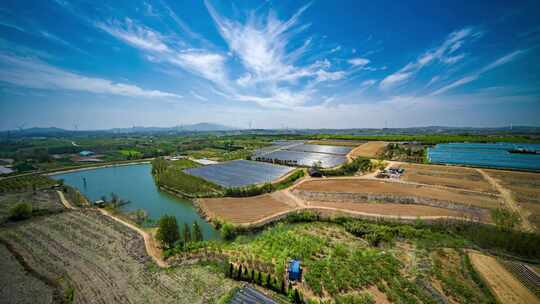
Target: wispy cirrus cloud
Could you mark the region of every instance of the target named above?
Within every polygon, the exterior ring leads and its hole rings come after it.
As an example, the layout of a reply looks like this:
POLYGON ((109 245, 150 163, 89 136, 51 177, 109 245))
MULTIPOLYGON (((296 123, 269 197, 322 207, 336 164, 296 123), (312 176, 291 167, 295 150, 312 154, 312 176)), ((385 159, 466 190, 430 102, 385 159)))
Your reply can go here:
POLYGON ((419 71, 426 66, 435 62, 440 61, 450 65, 458 62, 464 58, 465 54, 450 56, 455 52, 462 48, 466 41, 471 40, 482 35, 482 31, 478 31, 471 27, 468 27, 463 29, 450 33, 441 45, 422 54, 416 61, 410 62, 404 67, 398 71, 385 77, 379 84, 379 89, 388 90, 404 83, 412 77, 419 71))
POLYGON ((125 18, 124 22, 113 20, 107 23, 99 22, 95 24, 98 28, 123 41, 135 47, 151 51, 162 52, 166 52, 170 51, 168 46, 163 41, 163 37, 158 33, 147 27, 138 24, 129 18, 125 18))
POLYGON ((457 87, 461 86, 474 81, 478 79, 482 74, 514 60, 521 54, 525 52, 525 50, 517 50, 500 58, 489 64, 485 66, 476 72, 461 78, 431 93, 430 96, 439 95, 457 87))
POLYGON ((366 58, 362 58, 361 57, 357 58, 353 58, 348 60, 348 63, 354 66, 365 66, 370 63, 370 60, 366 58))
POLYGON ((101 78, 85 76, 58 68, 36 59, 24 57, 0 54, 0 66, 4 65, 0 70, 0 81, 21 87, 48 90, 61 90, 76 91, 132 97, 153 98, 182 98, 182 95, 155 90, 147 90, 135 85, 116 82, 101 78))

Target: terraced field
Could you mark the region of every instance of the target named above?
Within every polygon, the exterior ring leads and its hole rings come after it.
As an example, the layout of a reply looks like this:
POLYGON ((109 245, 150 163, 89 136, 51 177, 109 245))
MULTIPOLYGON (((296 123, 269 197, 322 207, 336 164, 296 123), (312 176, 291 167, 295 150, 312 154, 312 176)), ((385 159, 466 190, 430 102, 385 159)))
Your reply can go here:
POLYGON ((304 197, 309 200, 327 201, 332 200, 367 202, 368 201, 379 201, 401 203, 406 203, 429 204, 436 207, 440 201, 440 206, 445 205, 449 207, 461 206, 487 209, 500 207, 501 203, 498 196, 485 194, 480 193, 418 185, 395 182, 351 178, 349 179, 337 178, 339 179, 327 179, 306 181, 298 185, 293 192, 304 197), (310 195, 314 193, 319 195, 310 195))
POLYGON ((142 238, 132 230, 95 211, 86 211, 71 211, 27 221, 13 227, 1 229, 0 238, 11 245, 17 253, 21 255, 29 266, 49 279, 60 282, 65 290, 74 289, 75 303, 203 303, 214 301, 235 285, 209 268, 198 266, 191 266, 159 272, 146 253, 142 238))
POLYGON ((242 198, 217 198, 199 199, 198 202, 199 206, 208 217, 228 221, 237 224, 247 224, 262 220, 267 217, 277 214, 293 210, 294 208, 290 205, 286 204, 283 200, 276 198, 276 194, 266 194, 266 195, 242 198))
POLYGON ((401 179, 405 181, 436 186, 442 186, 459 189, 470 190, 497 194, 497 192, 487 180, 475 169, 462 167, 458 167, 438 165, 427 165, 404 163, 399 165, 399 167, 405 169, 405 172, 401 179))
POLYGON ((38 191, 34 195, 32 192, 14 193, 5 193, 0 195, 0 223, 7 221, 9 216, 9 210, 18 203, 31 203, 34 214, 55 213, 63 211, 64 208, 56 192, 48 190, 38 191))
POLYGON ((534 225, 536 229, 540 229, 540 173, 521 172, 498 170, 486 170, 484 171, 499 182, 504 187, 509 190, 516 201, 525 212, 527 215, 529 222, 534 225))
POLYGON ((53 299, 53 289, 49 286, 25 270, 3 244, 0 244, 0 269, 3 269, 0 272, 0 302, 4 303, 19 304, 27 303, 30 304, 45 304, 52 303, 53 299), (39 294, 39 297, 34 296, 39 294))

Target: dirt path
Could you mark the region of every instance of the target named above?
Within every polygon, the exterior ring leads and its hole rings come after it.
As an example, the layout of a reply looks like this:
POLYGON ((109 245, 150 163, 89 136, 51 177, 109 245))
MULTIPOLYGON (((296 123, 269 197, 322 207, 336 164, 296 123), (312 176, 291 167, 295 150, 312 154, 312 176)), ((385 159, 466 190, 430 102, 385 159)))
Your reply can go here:
POLYGON ((151 234, 128 222, 122 219, 115 216, 107 211, 103 209, 97 209, 104 215, 109 217, 118 222, 134 230, 138 233, 143 237, 147 253, 156 263, 159 267, 164 268, 170 266, 164 261, 162 255, 162 251, 158 247, 155 240, 151 234))
MULTIPOLYGON (((155 240, 152 235, 136 226, 122 219, 115 216, 107 211, 103 209, 96 209, 104 215, 109 217, 118 222, 134 230, 138 233, 143 237, 147 253, 155 261, 158 266, 163 268, 168 267, 168 264, 164 261, 162 255, 162 251, 158 247, 155 240)), ((72 210, 76 210, 79 208, 74 207, 65 197, 61 191, 57 191, 58 194, 63 205, 68 209, 72 210)))
POLYGON ((495 296, 501 303, 518 304, 522 303, 524 304, 539 303, 539 299, 524 286, 493 257, 492 257, 475 252, 468 252, 472 265, 489 287, 495 296))
POLYGON ((528 231, 534 231, 534 228, 528 220, 527 216, 524 215, 523 212, 514 199, 512 195, 511 191, 502 186, 496 179, 492 177, 483 170, 477 168, 476 170, 499 192, 503 200, 509 209, 517 213, 520 217, 522 221, 522 226, 523 230, 528 231))
POLYGON ((78 209, 71 205, 71 204, 65 197, 62 191, 58 191, 58 190, 56 191, 62 203, 65 207, 67 209, 73 210, 78 209))

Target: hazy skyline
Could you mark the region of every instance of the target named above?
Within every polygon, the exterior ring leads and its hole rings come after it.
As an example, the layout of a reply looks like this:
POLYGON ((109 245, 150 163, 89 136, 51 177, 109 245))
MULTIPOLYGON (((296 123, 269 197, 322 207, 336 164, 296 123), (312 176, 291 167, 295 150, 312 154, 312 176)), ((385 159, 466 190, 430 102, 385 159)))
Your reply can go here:
POLYGON ((243 128, 250 126, 257 128, 335 128, 404 127, 434 125, 477 127, 515 125, 540 125, 540 4, 536 1, 489 1, 407 2, 313 1, 309 2, 251 1, 186 1, 113 1, 107 4, 81 1, 57 0, 53 1, 2 1, 0 7, 0 130, 29 126, 93 129, 139 126, 167 126, 208 122, 243 128))

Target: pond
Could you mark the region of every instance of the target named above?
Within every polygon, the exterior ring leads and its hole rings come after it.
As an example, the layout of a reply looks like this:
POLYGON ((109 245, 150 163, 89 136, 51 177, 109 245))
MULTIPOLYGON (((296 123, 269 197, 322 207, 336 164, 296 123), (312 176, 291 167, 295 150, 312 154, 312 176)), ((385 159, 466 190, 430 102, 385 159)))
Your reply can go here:
POLYGON ((517 169, 540 171, 540 154, 528 154, 510 153, 509 150, 521 148, 532 150, 540 150, 540 144, 524 144, 502 143, 487 144, 477 143, 451 143, 447 144, 439 144, 432 148, 428 148, 428 156, 431 163, 459 164, 495 168, 517 169))
POLYGON ((196 220, 201 227, 205 239, 219 239, 219 232, 217 231, 199 215, 190 201, 182 199, 159 190, 155 184, 152 177, 150 164, 139 164, 135 165, 118 166, 65 173, 52 176, 55 179, 63 179, 65 184, 76 188, 89 199, 93 201, 99 200, 103 196, 110 197, 111 192, 117 194, 121 199, 130 201, 130 203, 120 207, 121 211, 128 212, 139 209, 143 209, 147 211, 150 219, 157 220, 161 216, 165 214, 174 215, 177 219, 179 226, 182 227, 183 223, 187 223, 191 226, 196 220), (83 178, 87 179, 85 184, 83 178))

